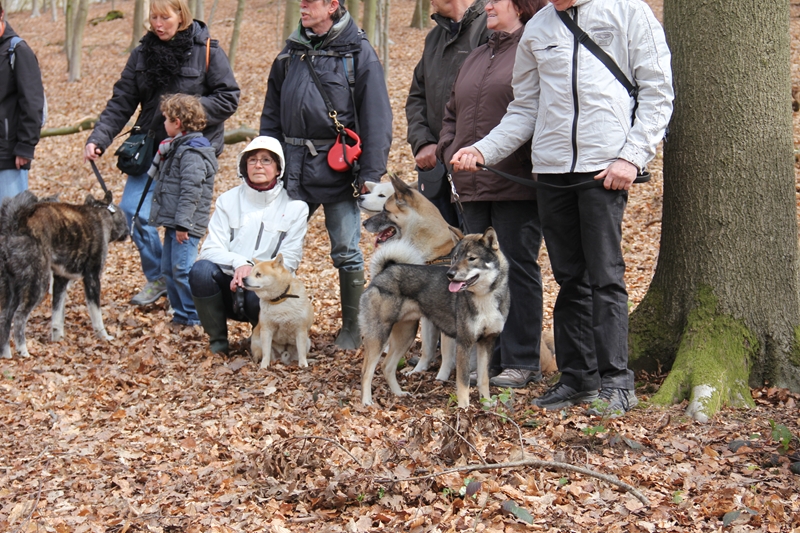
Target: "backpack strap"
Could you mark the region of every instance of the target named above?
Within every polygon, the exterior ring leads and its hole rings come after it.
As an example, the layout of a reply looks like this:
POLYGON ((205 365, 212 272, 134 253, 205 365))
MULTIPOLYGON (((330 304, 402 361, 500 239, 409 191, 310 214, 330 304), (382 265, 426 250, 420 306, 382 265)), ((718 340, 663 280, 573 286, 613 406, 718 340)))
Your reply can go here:
POLYGON ((205 60, 206 58, 206 72, 208 72, 209 68, 210 59, 210 55, 211 41, 210 37, 208 37, 206 43, 206 55, 205 60))
POLYGON ((20 36, 15 36, 10 39, 10 45, 8 49, 10 64, 12 70, 16 69, 15 68, 15 49, 18 44, 24 40, 20 36))
POLYGON ((635 102, 632 115, 632 123, 634 122, 636 109, 638 106, 638 86, 631 82, 612 58, 581 28, 577 24, 569 14, 565 11, 556 10, 557 15, 568 29, 574 34, 576 41, 584 46, 599 60, 603 63, 606 67, 623 86, 635 102))

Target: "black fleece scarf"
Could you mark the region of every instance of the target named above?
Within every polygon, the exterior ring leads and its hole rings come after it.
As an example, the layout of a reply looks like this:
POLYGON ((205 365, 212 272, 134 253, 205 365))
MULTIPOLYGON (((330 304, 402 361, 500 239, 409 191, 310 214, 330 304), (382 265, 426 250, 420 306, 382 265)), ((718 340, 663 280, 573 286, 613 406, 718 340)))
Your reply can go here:
POLYGON ((185 30, 176 33, 173 39, 163 42, 154 32, 148 32, 142 40, 142 52, 146 68, 145 78, 152 95, 158 94, 170 89, 177 78, 181 68, 188 57, 188 52, 192 49, 194 36, 193 25, 185 30))

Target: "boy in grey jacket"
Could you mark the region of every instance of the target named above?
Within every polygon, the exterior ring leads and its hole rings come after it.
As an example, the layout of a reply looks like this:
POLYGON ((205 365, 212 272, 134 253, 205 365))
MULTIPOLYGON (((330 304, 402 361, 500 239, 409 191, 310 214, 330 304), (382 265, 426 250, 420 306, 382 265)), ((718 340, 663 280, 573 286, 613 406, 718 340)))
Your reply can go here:
POLYGON ((214 178, 218 168, 214 146, 201 134, 206 125, 205 113, 199 97, 182 94, 164 96, 160 108, 165 118, 165 128, 169 137, 161 142, 152 166, 148 173, 155 181, 149 224, 154 227, 165 226, 165 230, 161 265, 162 273, 166 281, 169 300, 174 312, 172 322, 181 325, 200 325, 189 285, 189 273, 198 253, 198 245, 208 226, 213 192, 214 178))

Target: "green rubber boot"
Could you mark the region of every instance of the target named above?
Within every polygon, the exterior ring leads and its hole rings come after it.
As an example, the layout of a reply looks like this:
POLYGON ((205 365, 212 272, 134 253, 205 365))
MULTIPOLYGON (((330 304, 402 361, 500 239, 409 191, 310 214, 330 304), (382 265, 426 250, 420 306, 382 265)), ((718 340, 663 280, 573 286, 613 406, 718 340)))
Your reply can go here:
POLYGON ((209 336, 209 346, 212 353, 216 353, 229 354, 229 347, 227 331, 227 321, 222 293, 219 293, 213 296, 201 298, 193 296, 193 299, 199 319, 205 331, 209 336))
POLYGON ((361 344, 361 338, 358 321, 359 307, 360 298, 364 290, 365 281, 363 270, 353 271, 346 271, 339 268, 340 293, 342 316, 342 327, 337 336, 335 343, 339 348, 346 349, 357 349, 361 344))

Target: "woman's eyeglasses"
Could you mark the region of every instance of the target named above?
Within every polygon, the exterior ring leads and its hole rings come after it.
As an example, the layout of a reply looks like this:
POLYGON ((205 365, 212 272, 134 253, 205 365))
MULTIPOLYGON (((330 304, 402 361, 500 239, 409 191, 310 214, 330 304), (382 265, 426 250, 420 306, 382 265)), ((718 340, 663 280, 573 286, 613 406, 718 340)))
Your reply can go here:
POLYGON ((259 162, 264 168, 273 164, 273 160, 269 158, 249 158, 246 163, 250 166, 256 166, 259 162))

